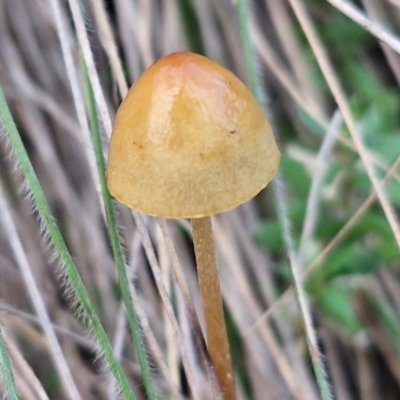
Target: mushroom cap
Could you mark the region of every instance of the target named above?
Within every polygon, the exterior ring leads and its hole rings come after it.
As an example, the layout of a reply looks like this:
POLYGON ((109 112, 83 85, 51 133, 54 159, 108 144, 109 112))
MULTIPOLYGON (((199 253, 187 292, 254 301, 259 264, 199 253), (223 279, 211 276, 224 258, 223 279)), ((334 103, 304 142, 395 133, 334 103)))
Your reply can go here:
POLYGON ((107 172, 107 181, 110 192, 117 200, 131 208, 150 215, 171 218, 192 218, 208 216, 230 210, 259 193, 276 174, 280 159, 280 155, 269 124, 262 111, 250 92, 236 76, 222 66, 207 58, 193 53, 182 52, 171 54, 159 60, 147 69, 131 88, 118 109, 110 144, 107 172))

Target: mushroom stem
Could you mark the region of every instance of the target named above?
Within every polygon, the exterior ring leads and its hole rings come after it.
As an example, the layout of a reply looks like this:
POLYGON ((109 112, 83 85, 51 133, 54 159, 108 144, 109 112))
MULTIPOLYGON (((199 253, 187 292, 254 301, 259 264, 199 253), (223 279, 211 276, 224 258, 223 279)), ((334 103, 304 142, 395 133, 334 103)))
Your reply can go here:
POLYGON ((209 217, 191 219, 192 224, 193 238, 198 274, 199 284, 201 292, 206 329, 206 333, 208 348, 212 363, 214 367, 224 400, 235 400, 236 396, 230 351, 225 322, 218 273, 212 230, 211 218, 209 217))

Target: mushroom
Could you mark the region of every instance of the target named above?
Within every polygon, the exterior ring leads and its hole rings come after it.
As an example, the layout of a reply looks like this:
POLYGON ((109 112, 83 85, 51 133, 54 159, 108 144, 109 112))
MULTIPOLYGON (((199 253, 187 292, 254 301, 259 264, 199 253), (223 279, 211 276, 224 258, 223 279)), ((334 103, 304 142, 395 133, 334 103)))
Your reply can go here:
POLYGON ((262 190, 276 174, 280 159, 280 153, 275 142, 269 123, 251 93, 237 77, 222 66, 203 56, 189 52, 171 53, 148 68, 132 87, 118 109, 110 144, 107 172, 107 180, 109 191, 117 200, 133 209, 154 216, 169 218, 191 218, 199 284, 201 289, 208 350, 225 400, 235 398, 234 382, 222 305, 211 223, 212 215, 230 210, 252 198, 262 190))

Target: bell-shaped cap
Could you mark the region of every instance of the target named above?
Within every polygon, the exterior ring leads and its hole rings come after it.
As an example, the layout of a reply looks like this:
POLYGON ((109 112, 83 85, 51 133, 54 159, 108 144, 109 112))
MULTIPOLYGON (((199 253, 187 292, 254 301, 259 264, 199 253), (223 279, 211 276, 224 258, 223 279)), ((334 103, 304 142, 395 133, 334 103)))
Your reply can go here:
POLYGON ((154 63, 132 86, 117 113, 111 139, 107 171, 107 180, 110 193, 121 202, 134 209, 150 215, 172 218, 193 218, 207 216, 229 210, 250 199, 262 190, 275 175, 279 166, 280 155, 268 122, 253 96, 241 81, 228 70, 207 58, 196 54, 183 52, 171 54, 154 63))

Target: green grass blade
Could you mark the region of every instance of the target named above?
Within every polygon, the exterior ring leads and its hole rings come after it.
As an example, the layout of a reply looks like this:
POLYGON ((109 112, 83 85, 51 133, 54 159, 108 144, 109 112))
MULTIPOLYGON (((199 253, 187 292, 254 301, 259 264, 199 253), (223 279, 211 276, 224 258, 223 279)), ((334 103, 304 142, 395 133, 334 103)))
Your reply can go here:
POLYGON ((149 400, 155 400, 156 398, 152 379, 138 320, 134 307, 130 291, 129 282, 126 271, 125 266, 121 243, 118 234, 115 215, 110 194, 107 187, 105 175, 105 164, 99 128, 93 91, 86 69, 82 59, 83 80, 84 78, 86 96, 89 113, 92 140, 94 148, 101 189, 108 225, 109 233, 119 280, 119 284, 122 296, 125 306, 129 325, 135 350, 142 373, 143 380, 147 396, 149 400))
POLYGON ((251 39, 248 18, 248 11, 247 0, 238 0, 236 5, 241 35, 244 54, 247 67, 249 83, 250 89, 257 101, 265 111, 264 102, 264 94, 262 90, 262 84, 261 86, 257 70, 257 59, 255 55, 253 44, 251 39))
MULTIPOLYGON (((333 396, 327 376, 327 372, 320 353, 318 349, 317 337, 312 321, 310 308, 306 294, 301 284, 300 271, 297 265, 297 255, 295 254, 290 221, 288 217, 287 207, 281 189, 282 182, 279 173, 272 183, 275 195, 278 215, 290 260, 291 260, 291 270, 296 293, 296 297, 304 320, 305 327, 311 359, 318 386, 323 400, 332 400, 333 396)), ((257 71, 257 60, 250 35, 248 8, 246 0, 238 0, 237 5, 237 11, 246 61, 247 65, 250 82, 250 87, 258 103, 263 107, 264 106, 262 88, 257 71)))
POLYGON ((114 352, 102 325, 92 305, 84 285, 74 264, 65 242, 55 221, 27 153, 18 131, 14 122, 2 90, 0 87, 0 117, 4 126, 8 139, 12 149, 12 153, 15 158, 19 168, 22 173, 35 209, 37 210, 44 231, 50 240, 54 250, 59 260, 63 271, 71 287, 76 301, 79 306, 82 316, 88 325, 97 341, 100 353, 103 355, 108 367, 114 376, 120 388, 122 396, 126 399, 135 399, 135 398, 120 364, 115 356, 114 352))
POLYGON ((18 400, 19 398, 18 393, 15 382, 7 349, 2 331, 2 327, 0 325, 0 371, 1 375, 2 385, 4 385, 5 393, 5 397, 10 400, 18 400))

